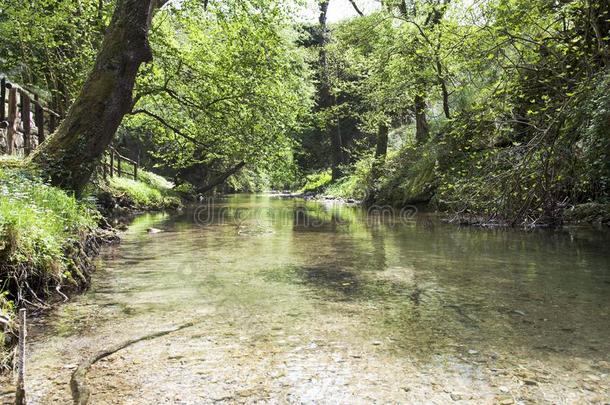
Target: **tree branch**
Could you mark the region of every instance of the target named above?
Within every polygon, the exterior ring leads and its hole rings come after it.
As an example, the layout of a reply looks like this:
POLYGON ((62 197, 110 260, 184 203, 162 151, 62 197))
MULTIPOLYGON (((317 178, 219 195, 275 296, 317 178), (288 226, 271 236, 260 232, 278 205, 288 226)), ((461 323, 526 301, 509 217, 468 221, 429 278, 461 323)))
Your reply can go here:
POLYGON ((349 1, 352 5, 354 9, 360 16, 364 16, 363 12, 360 10, 355 1, 356 0, 349 0, 349 1))
POLYGON ((213 179, 208 184, 201 187, 197 189, 197 193, 203 194, 211 190, 215 187, 223 183, 232 175, 236 173, 243 168, 247 164, 243 161, 240 162, 225 172, 213 179))
POLYGON ((154 119, 160 123, 167 128, 171 130, 178 135, 205 149, 207 149, 209 146, 199 141, 193 137, 184 133, 169 123, 164 119, 158 115, 144 109, 139 109, 131 112, 130 115, 144 114, 154 119))

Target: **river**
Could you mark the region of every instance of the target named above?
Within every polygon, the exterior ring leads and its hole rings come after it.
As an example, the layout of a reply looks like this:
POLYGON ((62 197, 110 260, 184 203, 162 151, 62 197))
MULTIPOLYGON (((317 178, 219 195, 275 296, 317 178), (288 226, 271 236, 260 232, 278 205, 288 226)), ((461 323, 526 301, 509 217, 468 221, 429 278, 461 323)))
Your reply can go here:
POLYGON ((151 214, 138 217, 124 234, 121 245, 104 248, 90 289, 33 324, 30 333, 27 386, 30 404, 70 404, 70 375, 80 361, 104 347, 191 321, 195 325, 172 334, 134 344, 95 364, 87 375, 92 404, 319 403, 347 404, 372 403, 609 403, 610 392, 610 233, 600 229, 572 228, 556 231, 520 231, 465 228, 442 224, 432 215, 421 213, 368 213, 360 208, 260 195, 240 195, 216 200, 201 207, 174 214, 151 214), (151 226, 163 232, 147 233, 151 226))

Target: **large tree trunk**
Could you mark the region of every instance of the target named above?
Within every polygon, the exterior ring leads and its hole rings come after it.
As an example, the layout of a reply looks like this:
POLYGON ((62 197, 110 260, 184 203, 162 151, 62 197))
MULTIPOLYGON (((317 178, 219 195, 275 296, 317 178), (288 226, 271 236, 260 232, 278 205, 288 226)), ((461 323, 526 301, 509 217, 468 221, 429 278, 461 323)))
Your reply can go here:
POLYGON ((80 194, 92 175, 102 155, 109 145, 124 115, 132 109, 132 93, 137 73, 141 64, 152 60, 152 54, 148 42, 148 33, 153 11, 159 0, 118 0, 113 17, 105 36, 94 66, 79 95, 56 132, 38 149, 30 160, 37 165, 50 177, 52 184, 80 194))
POLYGON ((387 154, 388 144, 388 139, 389 129, 387 125, 383 123, 379 125, 378 130, 376 144, 376 150, 375 157, 378 159, 384 159, 387 154))

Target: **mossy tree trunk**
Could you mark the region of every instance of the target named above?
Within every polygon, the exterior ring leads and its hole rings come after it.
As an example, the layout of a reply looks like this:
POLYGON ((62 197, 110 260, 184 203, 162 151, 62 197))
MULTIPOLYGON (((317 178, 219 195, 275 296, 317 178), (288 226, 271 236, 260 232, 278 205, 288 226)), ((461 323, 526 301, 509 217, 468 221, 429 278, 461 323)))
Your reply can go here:
POLYGON ((376 148, 375 157, 378 159, 384 159, 387 154, 388 144, 389 128, 386 123, 379 124, 376 142, 376 148))
POLYGON ((103 154, 111 142, 123 116, 132 109, 132 93, 137 73, 141 64, 152 60, 152 55, 148 41, 148 33, 154 8, 163 4, 158 0, 118 0, 113 16, 92 69, 80 93, 56 132, 32 154, 31 162, 41 168, 49 177, 53 185, 72 191, 78 196, 87 184, 103 154))

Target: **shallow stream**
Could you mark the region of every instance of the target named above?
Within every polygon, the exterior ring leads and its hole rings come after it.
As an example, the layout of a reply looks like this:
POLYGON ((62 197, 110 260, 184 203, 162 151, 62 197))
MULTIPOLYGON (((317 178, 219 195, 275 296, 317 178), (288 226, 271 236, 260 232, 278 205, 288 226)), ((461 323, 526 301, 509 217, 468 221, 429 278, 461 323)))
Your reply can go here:
POLYGON ((69 404, 69 381, 76 364, 99 349, 192 320, 196 325, 160 338, 137 343, 93 365, 87 379, 92 391, 91 404, 315 403, 351 404, 370 403, 610 403, 610 234, 603 230, 569 228, 561 231, 517 231, 462 228, 441 224, 433 215, 411 212, 366 212, 360 208, 255 195, 224 198, 182 213, 139 216, 125 233, 121 245, 105 248, 91 289, 31 326, 27 385, 30 404, 69 404), (151 226, 163 232, 147 233, 151 226))

